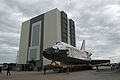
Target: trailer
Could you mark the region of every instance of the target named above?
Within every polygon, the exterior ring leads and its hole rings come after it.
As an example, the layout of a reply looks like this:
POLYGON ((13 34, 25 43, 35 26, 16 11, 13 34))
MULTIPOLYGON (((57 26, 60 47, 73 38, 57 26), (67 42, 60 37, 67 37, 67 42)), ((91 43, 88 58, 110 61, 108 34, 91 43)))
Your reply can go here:
POLYGON ((47 69, 46 70, 52 71, 50 70, 57 72, 72 72, 84 70, 91 70, 92 68, 93 67, 87 64, 83 64, 75 65, 60 65, 55 62, 53 62, 50 64, 46 65, 43 67, 47 69), (53 65, 52 63, 56 63, 53 65))

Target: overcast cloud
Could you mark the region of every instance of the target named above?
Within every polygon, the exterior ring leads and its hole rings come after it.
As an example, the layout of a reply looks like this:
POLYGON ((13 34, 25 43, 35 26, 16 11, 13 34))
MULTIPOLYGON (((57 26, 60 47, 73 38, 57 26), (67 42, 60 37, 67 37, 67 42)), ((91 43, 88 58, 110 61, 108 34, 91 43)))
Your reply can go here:
POLYGON ((76 27, 76 35, 77 47, 80 48, 82 40, 86 40, 86 49, 92 52, 93 53, 92 58, 97 59, 110 59, 113 61, 120 61, 120 0, 0 0, 0 62, 15 62, 16 60, 17 52, 19 48, 20 35, 21 27, 22 22, 23 22, 35 16, 39 15, 55 8, 57 8, 64 11, 68 14, 68 17, 73 19, 75 21, 76 27))

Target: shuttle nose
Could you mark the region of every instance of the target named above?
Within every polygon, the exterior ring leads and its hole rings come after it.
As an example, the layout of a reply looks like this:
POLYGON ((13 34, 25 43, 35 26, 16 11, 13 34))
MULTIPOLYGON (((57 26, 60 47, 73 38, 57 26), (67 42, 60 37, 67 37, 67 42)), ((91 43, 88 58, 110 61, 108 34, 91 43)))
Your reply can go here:
POLYGON ((49 47, 49 48, 44 49, 43 54, 44 57, 51 60, 55 60, 55 59, 57 55, 54 48, 53 47, 49 47))
POLYGON ((52 47, 45 49, 43 52, 43 54, 49 54, 53 53, 54 49, 52 47))

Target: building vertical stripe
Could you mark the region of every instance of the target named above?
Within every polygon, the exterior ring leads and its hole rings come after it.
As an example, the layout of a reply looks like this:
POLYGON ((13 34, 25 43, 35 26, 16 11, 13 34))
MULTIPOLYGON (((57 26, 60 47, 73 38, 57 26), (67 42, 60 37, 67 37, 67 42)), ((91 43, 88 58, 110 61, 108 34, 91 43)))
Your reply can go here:
POLYGON ((29 36, 28 46, 27 57, 27 64, 28 62, 28 61, 29 48, 31 45, 30 46, 31 40, 32 28, 32 24, 41 20, 41 32, 40 45, 40 60, 41 64, 40 62, 42 68, 43 64, 43 57, 42 53, 43 49, 44 35, 44 14, 43 14, 41 15, 40 15, 31 19, 30 21, 30 25, 29 36))

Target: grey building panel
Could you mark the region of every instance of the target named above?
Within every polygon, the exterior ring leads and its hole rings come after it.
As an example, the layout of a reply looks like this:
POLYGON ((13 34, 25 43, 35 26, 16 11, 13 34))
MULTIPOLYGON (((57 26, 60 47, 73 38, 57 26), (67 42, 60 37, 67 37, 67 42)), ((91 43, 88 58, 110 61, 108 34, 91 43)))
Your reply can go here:
POLYGON ((37 59, 37 49, 31 49, 30 52, 30 58, 29 56, 30 60, 34 60, 37 59))
POLYGON ((28 53, 27 55, 28 51, 28 46, 29 34, 30 20, 26 21, 22 23, 21 33, 20 42, 19 49, 18 54, 19 52, 19 56, 18 59, 17 57, 18 61, 17 63, 22 64, 26 64, 28 59, 28 53))
POLYGON ((75 35, 75 25, 73 20, 71 19, 70 18, 69 23, 70 27, 69 25, 70 29, 70 41, 72 46, 76 46, 75 35))
POLYGON ((40 25, 36 25, 38 26, 34 26, 33 29, 33 33, 32 42, 32 46, 38 46, 39 44, 39 31, 40 25))
MULTIPOLYGON (((42 68, 43 60, 43 54, 42 56, 43 47, 44 35, 43 37, 44 33, 44 14, 40 15, 31 19, 30 20, 30 26, 29 35, 29 39, 28 43, 29 43, 28 47, 30 47, 31 38, 32 24, 36 22, 41 21, 41 31, 39 32, 41 32, 40 45, 40 56, 41 66, 42 68)), ((28 50, 29 50, 29 49, 28 48, 28 50)))
POLYGON ((61 11, 61 15, 63 15, 61 17, 67 20, 67 14, 63 11, 61 11))
POLYGON ((43 30, 44 32, 44 14, 43 14, 41 15, 40 15, 31 19, 30 22, 30 32, 29 37, 30 35, 29 41, 29 45, 30 47, 31 37, 32 25, 32 24, 41 20, 41 38, 42 42, 43 40, 43 35, 42 34, 44 34, 43 30))
POLYGON ((63 11, 61 11, 61 36, 62 42, 64 42, 68 43, 68 30, 67 25, 68 27, 67 18, 67 14, 63 11))

